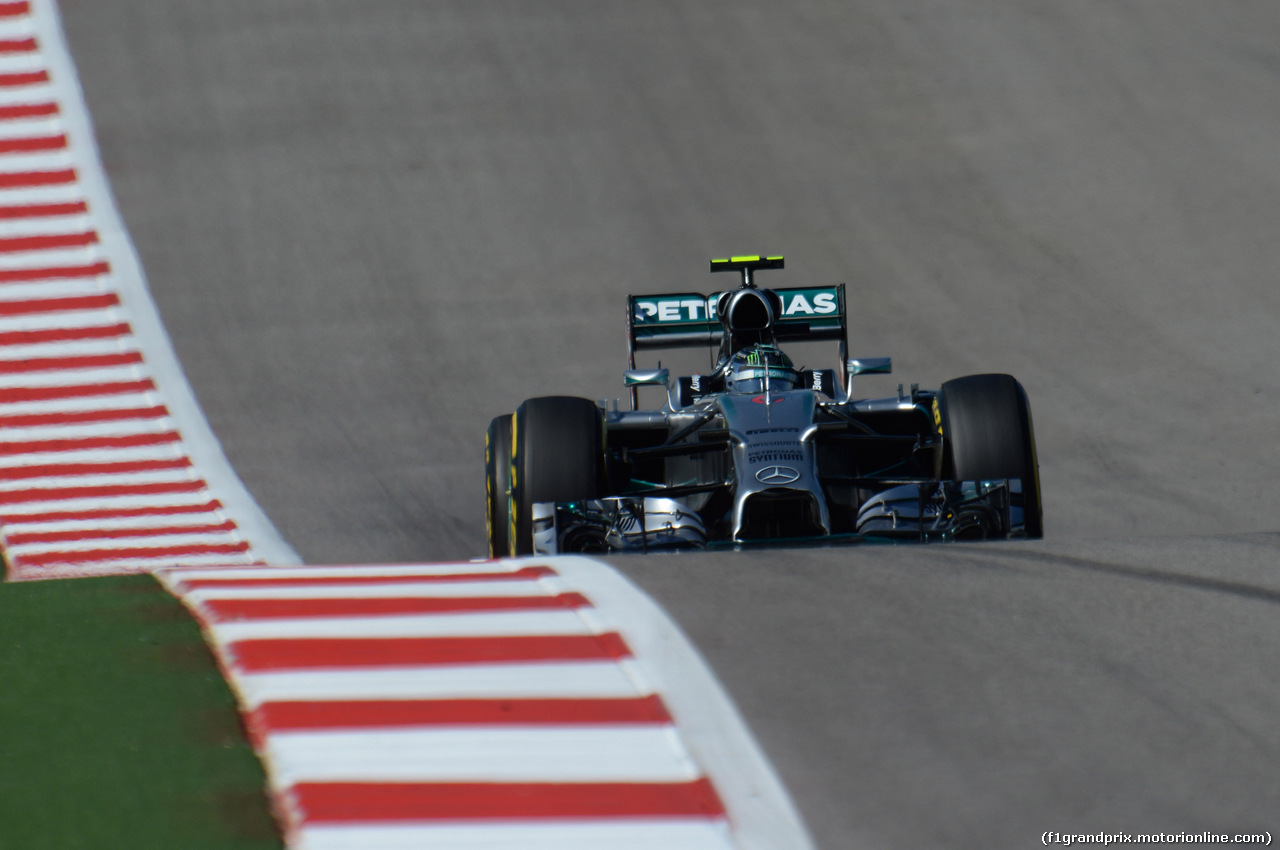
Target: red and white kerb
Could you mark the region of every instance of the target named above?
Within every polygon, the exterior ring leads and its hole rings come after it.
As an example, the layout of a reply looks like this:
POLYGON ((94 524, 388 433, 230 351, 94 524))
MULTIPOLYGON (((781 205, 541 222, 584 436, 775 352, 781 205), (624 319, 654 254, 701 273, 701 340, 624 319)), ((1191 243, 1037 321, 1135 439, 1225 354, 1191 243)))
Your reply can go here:
POLYGON ((99 235, 104 221, 114 221, 114 209, 98 209, 86 186, 86 177, 101 180, 91 139, 73 140, 70 130, 80 106, 75 79, 60 79, 41 43, 39 23, 28 2, 0 2, 0 543, 12 578, 23 579, 138 571, 171 564, 247 564, 261 561, 196 469, 131 326, 112 258, 99 235))
POLYGON ((163 571, 160 577, 200 619, 240 699, 254 743, 262 755, 290 847, 323 850, 347 847, 511 848, 573 850, 604 847, 721 850, 737 847, 717 788, 688 749, 668 707, 632 646, 590 601, 553 567, 524 561, 476 564, 382 567, 318 567, 163 571))

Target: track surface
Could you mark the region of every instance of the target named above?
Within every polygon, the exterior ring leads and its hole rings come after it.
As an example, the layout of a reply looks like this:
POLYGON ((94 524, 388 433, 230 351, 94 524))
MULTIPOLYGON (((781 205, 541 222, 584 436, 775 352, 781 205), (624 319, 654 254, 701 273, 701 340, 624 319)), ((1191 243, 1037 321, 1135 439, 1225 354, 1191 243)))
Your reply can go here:
POLYGON ((981 371, 1010 371, 1026 384, 1036 417, 1048 535, 1043 543, 758 553, 616 561, 675 615, 721 674, 824 847, 1029 846, 1045 831, 1276 831, 1280 780, 1280 550, 1274 477, 1280 465, 1280 239, 1280 13, 1271 1, 1198 0, 727 2, 238 0, 66 0, 63 12, 109 175, 176 347, 213 427, 250 490, 308 562, 462 559, 483 552, 480 450, 487 420, 535 394, 620 395, 625 293, 708 287, 708 256, 763 251, 788 255, 776 284, 849 283, 855 355, 894 355, 896 376, 866 379, 868 395, 981 371))

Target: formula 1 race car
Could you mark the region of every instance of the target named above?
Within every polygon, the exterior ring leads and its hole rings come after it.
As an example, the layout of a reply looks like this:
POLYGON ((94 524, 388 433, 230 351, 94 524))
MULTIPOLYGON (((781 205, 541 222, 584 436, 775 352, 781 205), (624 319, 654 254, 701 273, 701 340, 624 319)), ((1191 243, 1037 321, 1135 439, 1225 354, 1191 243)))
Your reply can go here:
POLYGON ((891 372, 890 359, 849 359, 845 285, 758 289, 754 273, 784 267, 783 258, 751 256, 711 260, 711 272, 739 272, 740 287, 708 296, 692 292, 628 297, 628 386, 632 410, 574 397, 536 397, 491 422, 486 439, 489 556, 653 550, 771 542, 802 543, 884 538, 926 541, 1042 537, 1041 500, 1031 414, 1025 390, 1011 375, 983 373, 947 381, 938 390, 911 389, 888 398, 855 399, 855 375, 891 372), (636 350, 718 346, 718 359, 710 372, 671 379, 667 368, 636 369, 636 350), (839 369, 798 370, 779 345, 786 342, 831 340, 839 343, 839 369), (638 410, 638 387, 661 387, 667 397, 660 409, 638 410))

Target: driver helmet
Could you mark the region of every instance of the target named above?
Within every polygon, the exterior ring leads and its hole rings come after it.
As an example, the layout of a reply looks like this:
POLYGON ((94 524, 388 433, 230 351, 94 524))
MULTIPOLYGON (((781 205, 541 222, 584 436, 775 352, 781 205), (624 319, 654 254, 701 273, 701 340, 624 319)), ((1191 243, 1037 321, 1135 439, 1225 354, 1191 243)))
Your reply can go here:
POLYGON ((770 392, 793 390, 799 383, 799 374, 788 357, 774 345, 759 344, 737 351, 731 359, 728 378, 729 391, 752 393, 765 392, 766 386, 770 392))

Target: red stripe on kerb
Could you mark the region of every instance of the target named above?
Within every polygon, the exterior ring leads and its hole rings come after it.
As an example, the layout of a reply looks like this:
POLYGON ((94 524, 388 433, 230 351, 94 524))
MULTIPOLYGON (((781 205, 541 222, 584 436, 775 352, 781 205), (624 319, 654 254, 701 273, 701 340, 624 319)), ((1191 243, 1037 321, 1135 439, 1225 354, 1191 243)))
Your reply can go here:
POLYGON ((114 409, 31 414, 18 414, 7 416, 0 416, 0 427, 15 428, 98 423, 159 419, 169 416, 167 408, 161 405, 140 408, 114 409))
MULTIPOLYGON (((47 204, 35 204, 0 206, 0 219, 10 219, 52 217, 87 214, 88 210, 87 203, 83 201, 47 204)), ((4 109, 0 108, 0 114, 4 109)))
POLYGON ((630 651, 618 633, 606 633, 599 635, 545 635, 501 637, 360 638, 250 639, 232 643, 228 648, 240 672, 317 669, 522 663, 573 661, 614 660, 630 656, 630 651))
POLYGON ((56 103, 46 102, 47 103, 16 104, 0 106, 0 120, 14 120, 28 118, 56 116, 61 111, 56 103))
POLYGON ((295 809, 306 823, 429 820, 667 817, 723 817, 726 812, 710 781, 705 778, 681 783, 298 783, 288 792, 295 809))
POLYGON ((74 183, 77 178, 75 169, 63 169, 51 171, 17 172, 0 173, 0 188, 21 188, 74 183))
POLYGON ((183 546, 103 549, 42 553, 18 556, 14 559, 21 563, 36 566, 47 566, 55 564, 74 564, 113 560, 163 559, 168 560, 179 559, 186 556, 221 555, 240 555, 249 549, 248 542, 227 544, 195 544, 183 546))
POLYGON ((0 74, 0 87, 14 87, 46 83, 50 81, 49 73, 43 70, 42 71, 0 74))
POLYGON ((49 511, 29 513, 7 513, 0 516, 0 523, 12 524, 69 521, 95 521, 105 519, 150 516, 160 516, 214 512, 221 510, 223 506, 218 500, 211 500, 201 504, 162 506, 161 505, 130 508, 106 508, 81 511, 49 511))
POLYGON ((137 352, 120 352, 120 353, 53 358, 33 358, 21 360, 0 360, 0 374, 13 374, 114 367, 140 364, 143 362, 141 354, 137 352))
POLYGON ((555 596, 509 597, 430 597, 279 599, 217 599, 204 602, 203 606, 214 620, 224 622, 247 620, 401 615, 543 610, 590 607, 590 602, 578 592, 555 596))
POLYGON ((186 534, 203 534, 236 531, 236 525, 229 520, 221 523, 200 525, 110 529, 98 528, 71 531, 14 533, 7 535, 6 540, 9 545, 20 545, 38 543, 52 543, 97 540, 139 538, 186 534))
POLYGON ((104 485, 92 486, 52 488, 34 488, 4 492, 0 492, 0 505, 9 505, 74 499, 103 498, 122 496, 141 496, 161 494, 174 494, 198 492, 207 488, 207 484, 201 480, 177 482, 162 482, 147 484, 104 485))
POLYGON ((17 40, 0 40, 0 52, 6 53, 33 52, 37 49, 36 39, 32 38, 17 40))
POLYGON ((0 17, 19 16, 28 15, 30 12, 30 3, 25 0, 19 2, 6 2, 0 3, 0 17))
POLYGON ((262 704, 250 714, 250 721, 263 732, 311 729, 343 729, 454 725, 602 725, 670 724, 672 719, 660 698, 654 695, 649 697, 582 699, 490 699, 335 701, 329 702, 287 701, 262 704))
MULTIPOLYGON (((99 239, 97 232, 91 232, 0 238, 0 251, 5 253, 85 247, 98 243, 99 239)), ((0 154, 4 153, 3 142, 0 142, 0 154)))
POLYGON ((84 265, 44 268, 14 269, 0 271, 0 283, 31 282, 55 279, 73 279, 102 276, 110 273, 110 266, 106 261, 84 265))
POLYGON ((132 331, 128 323, 117 323, 112 325, 77 328, 54 328, 0 332, 0 346, 37 344, 51 342, 68 342, 121 337, 130 335, 132 331))
POLYGON ((81 450, 127 448, 161 445, 180 441, 179 432, 171 431, 113 436, 56 439, 50 440, 0 442, 0 456, 38 453, 57 453, 81 450))
POLYGON ((12 403, 86 397, 145 392, 156 389, 152 380, 146 379, 137 381, 104 383, 96 384, 44 387, 21 387, 0 389, 0 403, 12 403))
POLYGON ((29 299, 17 301, 0 301, 0 316, 27 315, 41 313, 75 311, 110 308, 121 304, 118 295, 114 293, 38 299, 29 299))
POLYGON ((419 575, 412 574, 360 576, 356 575, 255 578, 205 578, 180 581, 183 590, 225 587, 297 587, 343 585, 378 585, 414 583, 453 582, 525 581, 556 575, 551 568, 543 566, 533 566, 506 573, 487 572, 419 575))
POLYGON ((68 148, 68 140, 66 134, 54 136, 11 138, 0 138, 0 154, 32 153, 62 150, 68 148))
POLYGON ((8 467, 0 471, 0 476, 7 480, 50 477, 124 474, 183 469, 191 468, 193 462, 188 458, 182 458, 115 462, 47 464, 8 467))

